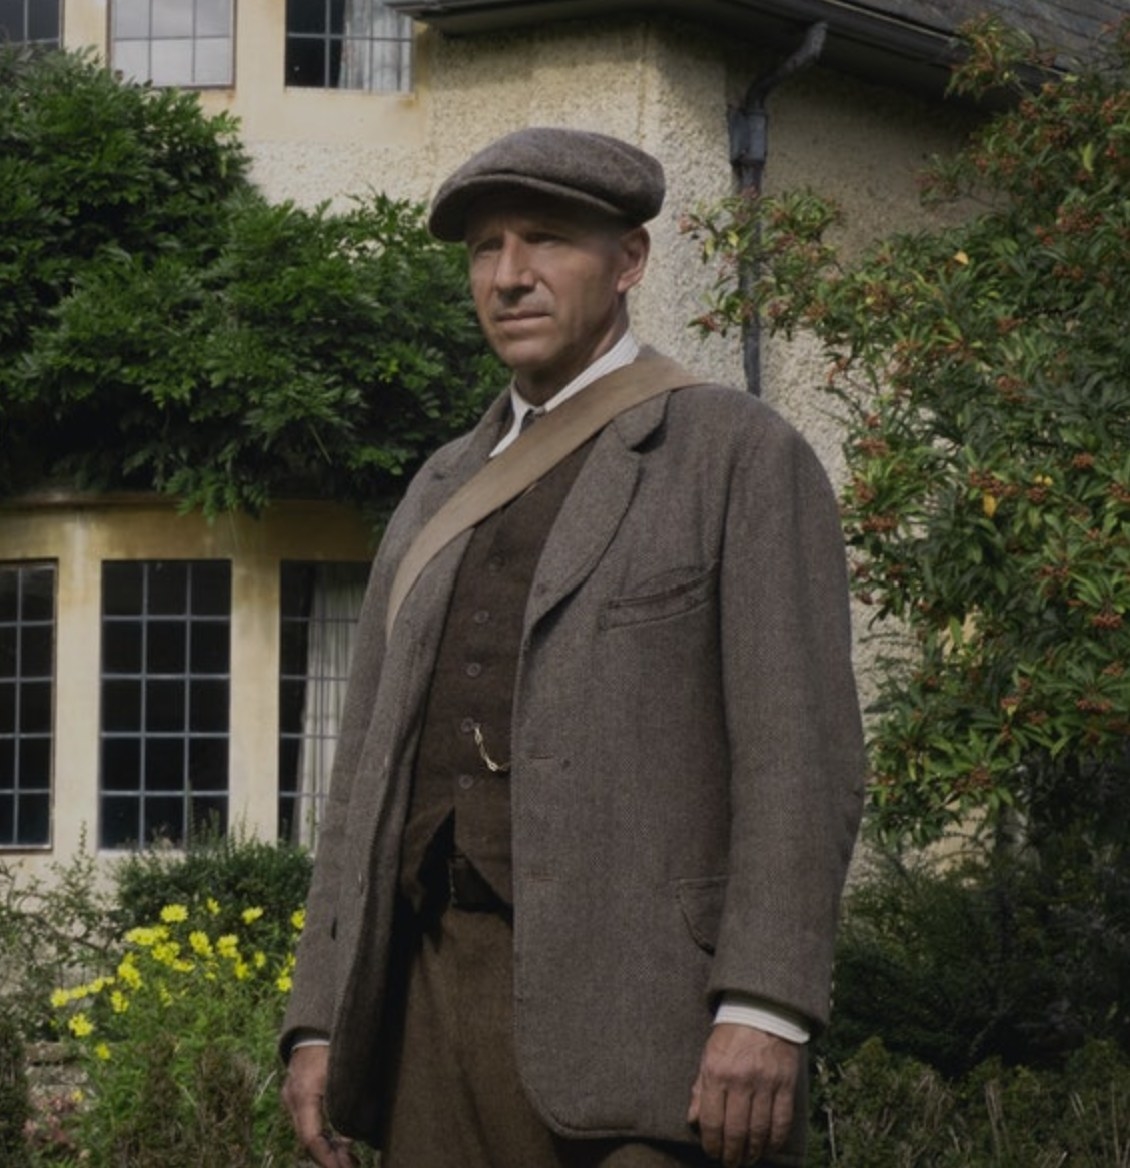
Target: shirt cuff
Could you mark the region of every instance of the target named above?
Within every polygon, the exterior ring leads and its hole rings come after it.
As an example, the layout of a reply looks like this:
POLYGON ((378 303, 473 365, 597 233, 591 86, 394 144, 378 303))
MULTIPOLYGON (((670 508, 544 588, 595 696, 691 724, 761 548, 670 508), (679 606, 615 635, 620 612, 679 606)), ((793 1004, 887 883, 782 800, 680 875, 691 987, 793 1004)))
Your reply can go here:
POLYGON ((311 1029, 299 1029, 290 1043, 289 1048, 290 1053, 302 1047, 313 1046, 329 1046, 329 1037, 320 1031, 311 1029))
POLYGON ((750 995, 734 993, 724 993, 715 1015, 714 1024, 727 1023, 743 1025, 759 1029, 797 1044, 807 1043, 811 1036, 810 1027, 802 1016, 750 995))

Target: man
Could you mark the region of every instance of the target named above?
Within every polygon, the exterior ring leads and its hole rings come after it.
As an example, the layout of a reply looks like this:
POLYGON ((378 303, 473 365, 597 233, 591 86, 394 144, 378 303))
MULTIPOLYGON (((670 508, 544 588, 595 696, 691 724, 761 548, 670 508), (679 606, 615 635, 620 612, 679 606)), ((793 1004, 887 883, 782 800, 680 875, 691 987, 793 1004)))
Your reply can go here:
POLYGON ((289 1062, 285 1098, 307 1151, 324 1168, 351 1163, 348 1148, 325 1123, 382 1147, 382 1168, 660 1168, 677 1165, 802 1162, 805 1121, 805 1039, 826 1021, 835 917, 861 805, 862 747, 851 665, 842 539, 833 495, 810 447, 765 405, 734 389, 700 384, 637 344, 629 328, 627 293, 642 280, 651 244, 644 223, 661 209, 664 176, 655 158, 604 135, 538 127, 508 135, 474 156, 439 188, 428 223, 439 239, 465 242, 478 321, 514 379, 475 429, 434 456, 413 482, 386 532, 372 572, 282 1045, 289 1062), (503 479, 507 490, 467 518, 429 520, 454 496, 490 494, 503 479))

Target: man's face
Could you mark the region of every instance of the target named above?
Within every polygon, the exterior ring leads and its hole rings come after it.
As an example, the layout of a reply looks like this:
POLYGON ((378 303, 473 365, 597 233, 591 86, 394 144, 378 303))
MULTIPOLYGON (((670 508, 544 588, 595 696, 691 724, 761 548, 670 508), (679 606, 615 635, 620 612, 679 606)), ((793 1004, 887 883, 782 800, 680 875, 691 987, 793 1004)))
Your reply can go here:
POLYGON ((492 348, 515 374, 519 391, 534 404, 543 403, 619 340, 628 326, 625 293, 642 278, 648 252, 648 235, 643 228, 629 228, 565 202, 536 196, 483 199, 468 215, 466 240, 469 256, 471 289, 481 327, 492 348))

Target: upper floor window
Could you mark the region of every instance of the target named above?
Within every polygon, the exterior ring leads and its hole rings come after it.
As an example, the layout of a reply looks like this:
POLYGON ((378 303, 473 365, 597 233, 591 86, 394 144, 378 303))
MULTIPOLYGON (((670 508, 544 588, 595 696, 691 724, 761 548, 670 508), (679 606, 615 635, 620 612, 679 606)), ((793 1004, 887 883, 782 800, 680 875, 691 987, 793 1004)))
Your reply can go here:
POLYGON ((279 837, 309 846, 313 844, 325 802, 342 715, 356 629, 369 569, 364 563, 283 563, 281 573, 279 764, 279 837))
POLYGON ((231 85, 233 80, 233 18, 234 0, 112 0, 111 51, 113 67, 131 79, 160 86, 206 87, 231 85))
POLYGON ((39 45, 46 47, 58 47, 60 43, 60 0, 0 0, 0 42, 21 43, 39 45))
POLYGON ((0 847, 43 846, 50 842, 50 809, 53 731, 53 699, 55 660, 55 567, 46 563, 0 564, 0 847))
POLYGON ((411 89, 412 43, 412 21, 388 9, 382 0, 286 0, 286 48, 285 77, 287 86, 383 91, 407 91, 411 89))
POLYGON ((194 561, 110 561, 103 563, 101 722, 100 843, 103 848, 120 848, 164 842, 181 845, 198 829, 227 830, 230 693, 231 565, 226 561, 194 561))

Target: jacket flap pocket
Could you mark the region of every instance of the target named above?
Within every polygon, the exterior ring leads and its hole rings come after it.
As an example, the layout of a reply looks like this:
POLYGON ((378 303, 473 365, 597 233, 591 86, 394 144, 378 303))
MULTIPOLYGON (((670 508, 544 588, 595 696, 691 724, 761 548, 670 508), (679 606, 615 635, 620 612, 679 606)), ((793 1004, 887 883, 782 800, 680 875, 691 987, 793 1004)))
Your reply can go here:
POLYGON ((723 907, 728 878, 724 876, 682 880, 678 883, 676 895, 684 920, 695 943, 711 955, 715 952, 722 916, 723 907))

